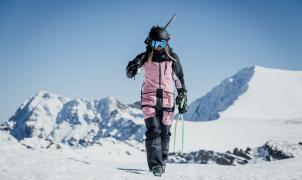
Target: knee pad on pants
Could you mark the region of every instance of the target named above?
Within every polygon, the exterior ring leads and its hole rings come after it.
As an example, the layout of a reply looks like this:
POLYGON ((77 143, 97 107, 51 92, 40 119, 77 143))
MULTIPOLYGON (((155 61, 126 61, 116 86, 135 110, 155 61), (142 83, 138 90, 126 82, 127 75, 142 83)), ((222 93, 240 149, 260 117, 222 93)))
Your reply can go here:
POLYGON ((160 128, 159 122, 156 117, 151 117, 146 119, 145 118, 145 122, 147 130, 145 134, 146 136, 146 138, 154 138, 160 136, 161 131, 160 128))

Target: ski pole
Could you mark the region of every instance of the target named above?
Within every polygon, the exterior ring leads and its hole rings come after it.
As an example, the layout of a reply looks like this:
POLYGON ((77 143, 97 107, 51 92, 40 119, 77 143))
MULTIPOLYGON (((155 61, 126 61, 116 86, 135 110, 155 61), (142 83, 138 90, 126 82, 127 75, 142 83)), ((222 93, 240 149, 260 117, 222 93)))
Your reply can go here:
POLYGON ((181 117, 178 119, 182 120, 182 152, 181 150, 183 156, 184 148, 184 119, 182 114, 178 115, 181 117))
MULTIPOLYGON (((183 156, 184 144, 184 120, 183 115, 179 113, 179 115, 177 119, 176 119, 174 131, 174 153, 175 151, 176 138, 177 134, 177 126, 178 120, 182 121, 182 146, 181 153, 183 156)), ((182 99, 181 104, 180 102, 179 107, 183 107, 186 100, 184 99, 182 99)))
POLYGON ((182 143, 181 153, 183 156, 184 148, 184 119, 182 114, 179 114, 178 118, 176 120, 174 130, 174 143, 173 150, 175 153, 176 141, 177 131, 177 127, 178 121, 182 121, 182 128, 181 126, 182 130, 182 141, 181 139, 182 143))
MULTIPOLYGON (((179 118, 182 122, 182 151, 181 152, 183 156, 184 144, 184 121, 183 114, 179 114, 179 118)), ((185 102, 185 99, 182 99, 180 106, 181 107, 183 107, 185 102)))
POLYGON ((173 152, 175 152, 176 139, 177 133, 177 128, 178 118, 177 118, 175 123, 174 132, 174 141, 173 152))

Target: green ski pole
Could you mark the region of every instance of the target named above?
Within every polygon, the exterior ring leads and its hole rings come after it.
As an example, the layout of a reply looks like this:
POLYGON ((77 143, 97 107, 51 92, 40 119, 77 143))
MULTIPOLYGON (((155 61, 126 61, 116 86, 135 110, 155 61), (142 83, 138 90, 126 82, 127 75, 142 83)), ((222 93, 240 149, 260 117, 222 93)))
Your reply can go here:
MULTIPOLYGON (((176 120, 174 130, 174 153, 175 151, 176 140, 177 132, 176 134, 177 130, 177 126, 178 120, 182 121, 182 146, 181 153, 183 156, 184 144, 184 119, 182 114, 179 114, 178 118, 176 120)), ((183 107, 184 103, 185 103, 185 99, 183 99, 179 105, 179 107, 183 107)))
MULTIPOLYGON (((179 118, 182 122, 182 149, 181 153, 183 156, 184 144, 184 119, 182 114, 179 114, 179 118)), ((184 103, 185 103, 185 99, 184 98, 181 102, 180 107, 183 107, 184 103)))
POLYGON ((181 113, 180 118, 182 121, 182 154, 183 156, 184 148, 184 119, 182 114, 181 113))
POLYGON ((177 133, 177 127, 178 119, 176 119, 174 130, 174 142, 173 151, 175 152, 176 139, 177 133))

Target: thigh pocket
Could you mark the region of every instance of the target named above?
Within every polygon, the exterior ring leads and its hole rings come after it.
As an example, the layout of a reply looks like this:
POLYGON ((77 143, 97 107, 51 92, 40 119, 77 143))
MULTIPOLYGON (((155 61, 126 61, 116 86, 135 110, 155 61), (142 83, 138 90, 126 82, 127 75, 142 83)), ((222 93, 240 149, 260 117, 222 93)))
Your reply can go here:
POLYGON ((147 94, 142 94, 141 101, 142 101, 142 105, 146 105, 155 106, 156 102, 156 97, 154 93, 145 93, 147 94))
POLYGON ((162 122, 164 125, 172 125, 173 123, 174 116, 174 112, 171 112, 163 111, 163 115, 162 122))
POLYGON ((164 107, 168 107, 169 108, 174 106, 174 94, 169 92, 166 92, 165 90, 163 97, 163 105, 164 107))

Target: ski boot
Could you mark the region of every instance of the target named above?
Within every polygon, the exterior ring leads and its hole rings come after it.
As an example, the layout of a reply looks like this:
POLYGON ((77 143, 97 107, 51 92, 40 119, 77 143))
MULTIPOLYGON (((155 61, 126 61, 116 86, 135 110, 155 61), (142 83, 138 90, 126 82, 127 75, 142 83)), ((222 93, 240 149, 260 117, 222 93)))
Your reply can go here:
POLYGON ((158 165, 152 167, 152 171, 154 176, 159 176, 160 178, 161 174, 162 176, 163 170, 162 166, 158 165))

